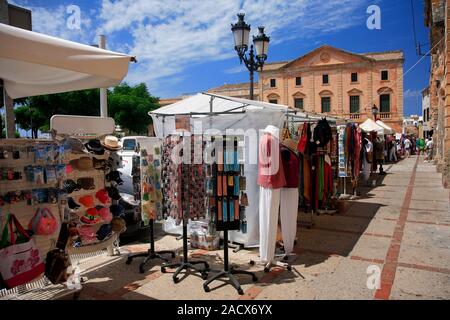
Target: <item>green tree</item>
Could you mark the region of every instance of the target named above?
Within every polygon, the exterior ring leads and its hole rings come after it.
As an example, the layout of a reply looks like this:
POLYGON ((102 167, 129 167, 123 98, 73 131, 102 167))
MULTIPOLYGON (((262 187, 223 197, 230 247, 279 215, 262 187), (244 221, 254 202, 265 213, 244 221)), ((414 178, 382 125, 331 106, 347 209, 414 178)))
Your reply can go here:
POLYGON ((109 116, 113 117, 117 124, 130 131, 130 133, 145 134, 148 126, 152 122, 148 112, 159 108, 158 98, 151 96, 146 85, 142 83, 132 87, 125 83, 116 87, 108 93, 108 104, 109 116))

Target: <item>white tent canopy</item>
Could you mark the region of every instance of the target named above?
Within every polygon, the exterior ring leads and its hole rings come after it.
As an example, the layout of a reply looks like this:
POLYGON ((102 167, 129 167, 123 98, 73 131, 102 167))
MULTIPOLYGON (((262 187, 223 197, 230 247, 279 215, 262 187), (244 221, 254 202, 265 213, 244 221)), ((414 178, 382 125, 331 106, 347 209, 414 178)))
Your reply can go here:
MULTIPOLYGON (((208 129, 216 129, 223 133, 228 129, 252 129, 259 130, 263 129, 268 125, 273 125, 282 128, 289 108, 286 106, 251 100, 228 97, 206 93, 200 93, 193 96, 167 106, 158 109, 149 113, 153 120, 156 135, 160 137, 166 136, 176 131, 175 128, 175 115, 190 115, 192 119, 191 124, 191 132, 196 133, 202 133, 208 129)), ((300 112, 296 114, 308 118, 306 114, 300 112)))
POLYGON ((377 120, 376 123, 377 124, 385 129, 387 134, 394 134, 395 132, 394 130, 382 121, 381 120, 377 120))
POLYGON ((366 132, 377 132, 378 135, 384 135, 386 132, 385 128, 384 128, 371 119, 370 118, 360 125, 361 130, 365 131, 366 132))
POLYGON ((93 88, 104 88, 116 85, 126 76, 131 56, 69 41, 6 25, 0 23, 0 77, 3 81, 7 93, 13 99, 30 96, 72 91, 93 88))

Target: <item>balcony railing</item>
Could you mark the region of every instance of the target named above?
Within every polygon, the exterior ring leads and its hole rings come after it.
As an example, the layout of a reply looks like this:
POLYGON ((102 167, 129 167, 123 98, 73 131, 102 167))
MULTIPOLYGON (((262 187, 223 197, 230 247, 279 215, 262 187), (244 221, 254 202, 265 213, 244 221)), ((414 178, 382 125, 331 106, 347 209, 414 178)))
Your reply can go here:
POLYGON ((337 114, 335 115, 341 116, 347 119, 357 120, 361 118, 362 116, 362 114, 358 113, 347 113, 343 114, 337 114))
POLYGON ((390 119, 391 117, 391 113, 389 112, 380 112, 382 113, 378 113, 378 118, 381 119, 390 119))

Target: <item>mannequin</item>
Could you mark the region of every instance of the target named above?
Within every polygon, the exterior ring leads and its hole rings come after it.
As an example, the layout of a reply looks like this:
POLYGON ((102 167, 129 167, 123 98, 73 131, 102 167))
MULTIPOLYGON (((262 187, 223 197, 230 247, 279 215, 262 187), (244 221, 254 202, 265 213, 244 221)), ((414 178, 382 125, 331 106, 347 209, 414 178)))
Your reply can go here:
POLYGON ((286 183, 283 166, 280 155, 279 136, 279 128, 269 125, 264 130, 264 135, 260 138, 258 160, 258 177, 257 182, 260 187, 259 204, 260 234, 260 261, 263 263, 271 263, 275 256, 276 237, 280 202, 280 193, 281 189, 286 183))
POLYGON ((281 225, 284 248, 286 257, 292 253, 297 230, 298 200, 299 202, 299 159, 296 152, 297 142, 291 139, 285 139, 281 148, 281 154, 286 184, 281 190, 280 199, 280 207, 281 225))

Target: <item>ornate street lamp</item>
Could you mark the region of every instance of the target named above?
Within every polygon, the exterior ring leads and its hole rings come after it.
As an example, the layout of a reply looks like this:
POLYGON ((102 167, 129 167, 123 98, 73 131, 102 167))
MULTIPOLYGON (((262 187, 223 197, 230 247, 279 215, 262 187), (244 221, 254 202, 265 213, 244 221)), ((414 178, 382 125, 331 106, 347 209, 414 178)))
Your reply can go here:
POLYGON ((260 33, 256 36, 253 36, 253 43, 250 47, 248 58, 246 54, 248 49, 250 30, 251 30, 250 25, 246 24, 244 20, 245 13, 238 13, 238 20, 235 24, 231 24, 231 30, 233 33, 235 45, 235 49, 240 59, 240 63, 244 62, 250 73, 250 99, 254 101, 254 72, 262 69, 263 65, 267 58, 267 55, 270 39, 264 32, 264 27, 262 26, 258 27, 260 33), (256 50, 256 56, 254 52, 254 45, 256 50))
POLYGON ((372 112, 374 119, 374 121, 377 121, 377 115, 379 110, 376 106, 375 103, 372 108, 372 112))

